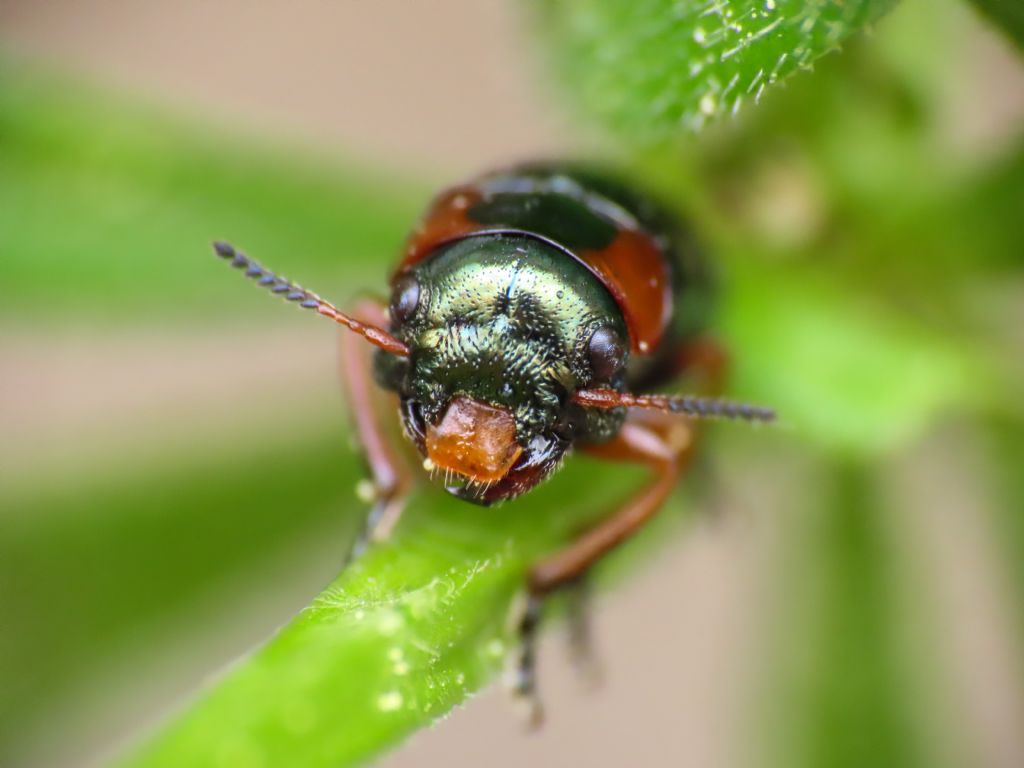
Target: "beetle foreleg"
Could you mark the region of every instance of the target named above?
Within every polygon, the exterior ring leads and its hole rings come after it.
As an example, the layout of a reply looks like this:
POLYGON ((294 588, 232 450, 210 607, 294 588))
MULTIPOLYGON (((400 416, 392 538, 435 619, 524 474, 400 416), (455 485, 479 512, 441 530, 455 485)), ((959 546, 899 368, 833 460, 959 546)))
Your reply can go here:
MULTIPOLYGON (((342 333, 340 337, 341 376, 347 393, 351 417, 370 472, 370 482, 367 495, 373 505, 352 547, 349 559, 359 555, 370 540, 386 539, 400 517, 412 479, 410 470, 388 438, 381 411, 381 399, 377 394, 371 371, 371 350, 354 334, 342 333)), ((351 314, 363 322, 387 327, 387 315, 382 306, 370 300, 363 300, 358 303, 351 314)))
POLYGON ((729 369, 729 356, 721 344, 709 336, 697 336, 673 344, 658 352, 652 367, 630 385, 638 392, 654 391, 681 378, 686 376, 701 394, 716 396, 724 392, 729 369))
POLYGON ((630 418, 624 425, 618 436, 608 443, 585 447, 586 451, 592 455, 611 460, 645 464, 653 470, 654 477, 651 483, 618 510, 584 533, 564 549, 535 564, 528 574, 528 589, 532 595, 546 596, 580 577, 595 563, 619 544, 631 536, 655 515, 674 487, 681 473, 684 459, 689 457, 691 441, 681 441, 678 448, 651 427, 630 418))
MULTIPOLYGON (((619 509, 585 532, 565 548, 535 564, 527 575, 527 606, 519 625, 520 648, 516 691, 536 699, 535 642, 543 602, 555 592, 582 583, 591 567, 617 546, 638 531, 658 512, 673 489, 691 455, 692 440, 674 440, 671 436, 680 424, 668 414, 649 414, 640 419, 629 417, 616 438, 605 444, 586 447, 588 453, 604 459, 644 464, 652 469, 654 476, 651 482, 619 509)), ((569 632, 579 632, 583 625, 578 625, 569 632)))

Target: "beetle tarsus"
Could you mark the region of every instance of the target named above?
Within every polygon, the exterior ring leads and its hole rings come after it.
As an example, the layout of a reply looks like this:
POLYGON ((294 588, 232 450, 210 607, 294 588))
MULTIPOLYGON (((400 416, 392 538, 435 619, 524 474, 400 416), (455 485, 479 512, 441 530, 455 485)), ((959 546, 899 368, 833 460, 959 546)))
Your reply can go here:
POLYGON ((537 690, 537 660, 536 656, 538 632, 542 614, 544 597, 528 593, 516 629, 518 645, 513 658, 513 666, 509 683, 510 693, 525 709, 525 721, 528 728, 533 729, 539 728, 544 721, 543 709, 537 690))

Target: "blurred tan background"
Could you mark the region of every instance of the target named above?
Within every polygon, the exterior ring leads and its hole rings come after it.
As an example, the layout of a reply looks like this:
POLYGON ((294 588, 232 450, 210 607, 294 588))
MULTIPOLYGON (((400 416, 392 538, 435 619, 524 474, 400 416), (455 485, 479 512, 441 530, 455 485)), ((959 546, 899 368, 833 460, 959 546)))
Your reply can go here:
POLYGON ((367 160, 367 165, 422 169, 444 178, 466 174, 513 157, 555 154, 569 145, 560 110, 540 91, 534 57, 524 55, 521 9, 508 2, 401 2, 315 1, 250 3, 234 0, 213 4, 190 0, 171 5, 153 2, 4 2, 0 4, 4 44, 74 68, 166 103, 201 112, 211 120, 291 141, 308 141, 367 160))
MULTIPOLYGON (((520 7, 498 0, 241 2, 92 0, 0 1, 0 47, 241 133, 289 145, 311 145, 375 168, 409 171, 440 184, 509 160, 571 151, 577 139, 528 46, 520 7)), ((731 477, 728 456, 719 463, 725 492, 719 515, 698 520, 633 580, 600 600, 596 630, 605 683, 591 692, 574 679, 558 632, 545 639, 541 680, 550 721, 541 733, 527 735, 499 689, 490 690, 382 762, 389 766, 697 766, 711 768, 751 764, 752 706, 763 706, 765 654, 793 641, 775 619, 787 613, 784 563, 801 544, 790 540, 795 518, 808 512, 787 506, 786 482, 806 483, 800 462, 783 455, 760 460, 753 474, 731 477)), ((241 426, 249 412, 225 383, 231 373, 256 383, 251 397, 273 402, 332 387, 334 360, 300 323, 255 343, 240 335, 213 336, 183 355, 181 338, 139 339, 128 330, 121 337, 48 339, 41 355, 38 339, 25 329, 0 330, 0 456, 10 476, 79 471, 121 459, 138 461, 133 434, 165 429, 168 441, 194 439, 211 413, 241 426), (283 368, 274 362, 287 352, 307 361, 301 369, 283 368)), ((925 653, 944 674, 921 683, 945 690, 928 725, 939 737, 935 765, 973 758, 992 768, 1024 765, 1024 677, 1006 574, 1001 571, 984 494, 970 492, 981 451, 952 426, 929 441, 919 457, 894 465, 888 492, 912 513, 885 521, 915 591, 900 597, 900 607, 915 619, 905 639, 908 660, 925 653), (974 735, 968 745, 955 735, 964 731, 974 735)), ((88 713, 73 708, 29 764, 89 765, 122 734, 124 719, 153 718, 156 700, 187 692, 202 676, 296 610, 334 572, 334 552, 322 541, 311 546, 303 567, 275 571, 279 589, 259 605, 241 606, 236 626, 206 643, 208 654, 136 676, 127 673, 121 698, 88 713)), ((1023 114, 1024 79, 1003 48, 978 27, 980 61, 1017 99, 991 99, 994 109, 978 110, 979 88, 964 89, 963 141, 997 141, 1023 114)), ((799 668, 799 644, 788 648, 799 668)))

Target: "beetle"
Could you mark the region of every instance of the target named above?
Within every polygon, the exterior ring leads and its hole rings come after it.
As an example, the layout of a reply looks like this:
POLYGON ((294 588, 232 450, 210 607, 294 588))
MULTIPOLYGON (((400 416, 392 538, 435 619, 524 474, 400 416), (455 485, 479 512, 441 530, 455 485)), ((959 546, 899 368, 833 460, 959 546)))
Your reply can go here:
POLYGON ((565 587, 579 586, 591 567, 658 513, 695 451, 693 419, 715 417, 767 423, 775 418, 771 409, 716 399, 724 383, 725 355, 706 335, 711 289, 707 266, 676 214, 625 182, 582 166, 562 163, 536 163, 490 173, 438 194, 411 235, 391 279, 389 305, 363 300, 346 313, 318 295, 270 271, 225 242, 214 243, 215 252, 270 291, 339 323, 353 333, 342 336, 342 367, 354 423, 371 473, 373 505, 356 549, 369 540, 386 539, 400 516, 412 479, 378 419, 373 382, 398 396, 402 425, 430 473, 443 472, 448 492, 468 502, 489 505, 519 497, 549 477, 574 448, 610 461, 639 463, 649 468, 653 478, 639 492, 563 549, 535 563, 526 576, 526 605, 518 624, 520 637, 515 689, 535 704, 534 642, 543 600, 565 587), (684 375, 706 389, 701 395, 651 394, 684 375))

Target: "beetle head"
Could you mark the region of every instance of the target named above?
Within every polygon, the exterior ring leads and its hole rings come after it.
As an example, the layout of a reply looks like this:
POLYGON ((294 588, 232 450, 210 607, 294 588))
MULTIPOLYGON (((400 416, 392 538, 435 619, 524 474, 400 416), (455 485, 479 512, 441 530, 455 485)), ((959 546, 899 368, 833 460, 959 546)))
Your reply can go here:
POLYGON ((408 357, 378 354, 378 376, 382 384, 401 394, 405 428, 431 466, 462 481, 449 489, 458 496, 485 503, 511 498, 528 490, 550 474, 576 439, 612 436, 621 422, 623 413, 583 408, 571 399, 581 385, 621 386, 628 356, 627 332, 622 316, 610 294, 588 270, 550 245, 528 236, 492 235, 472 236, 445 246, 395 279, 391 301, 392 333, 410 348, 408 357))

